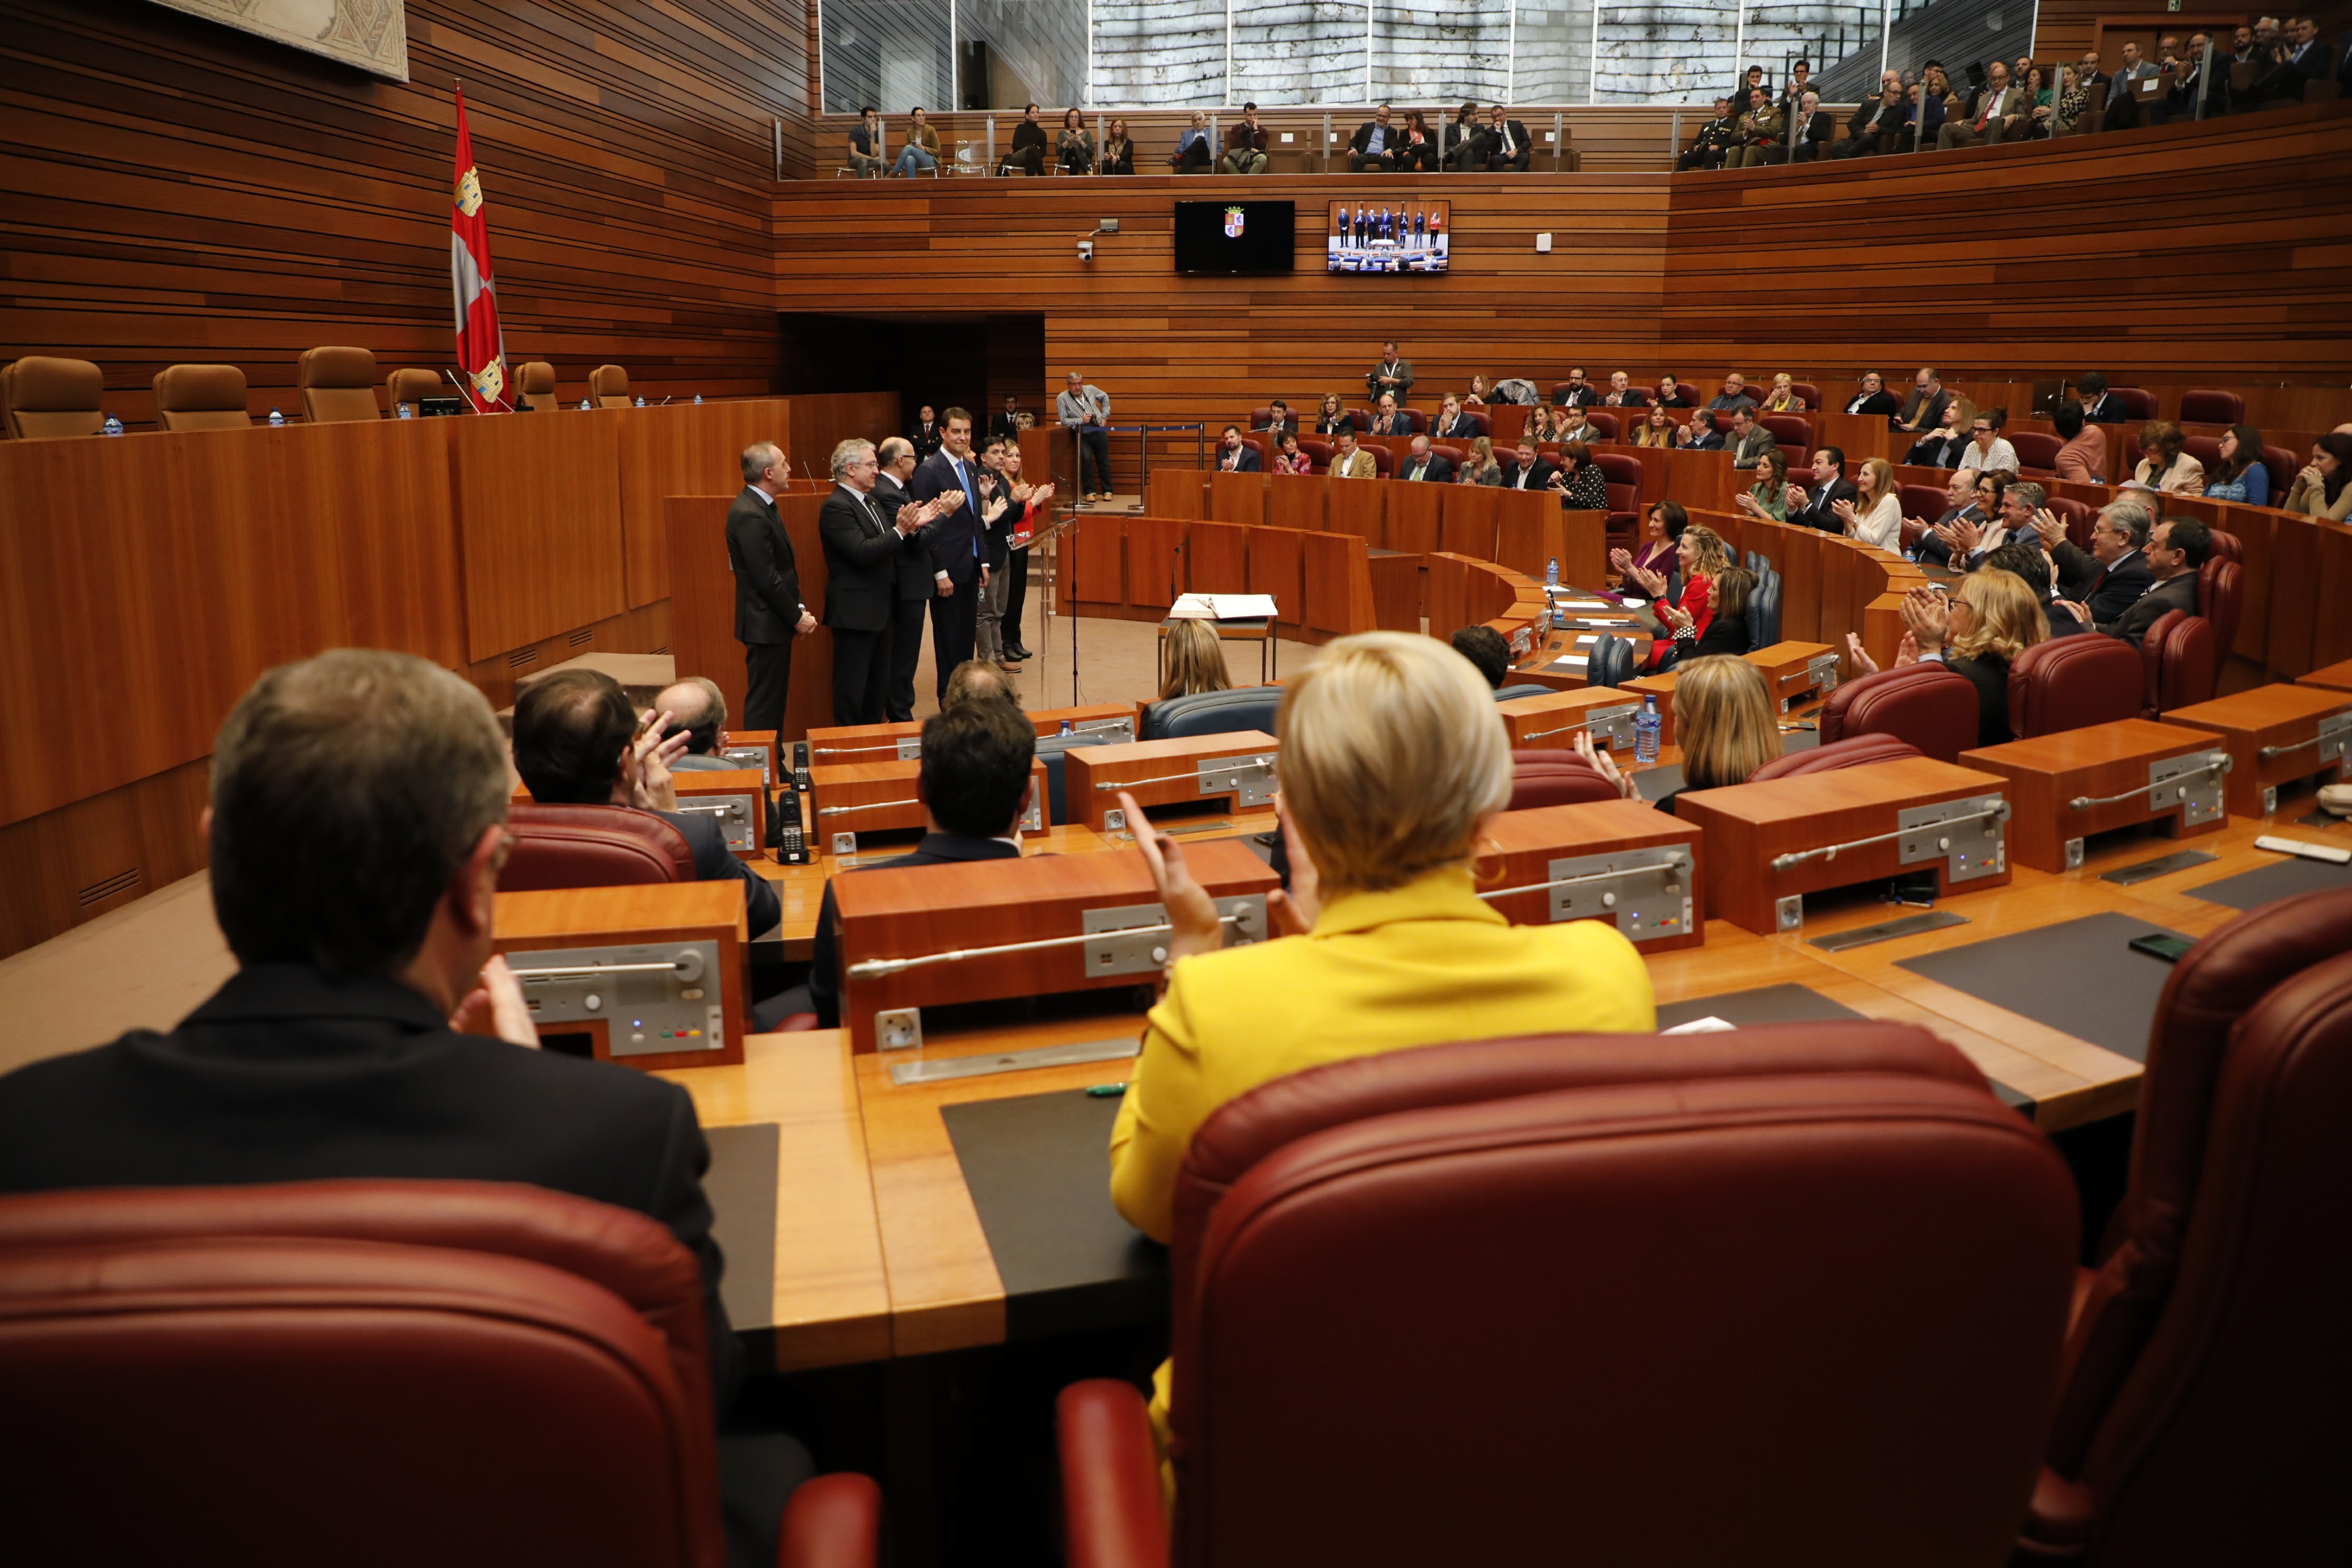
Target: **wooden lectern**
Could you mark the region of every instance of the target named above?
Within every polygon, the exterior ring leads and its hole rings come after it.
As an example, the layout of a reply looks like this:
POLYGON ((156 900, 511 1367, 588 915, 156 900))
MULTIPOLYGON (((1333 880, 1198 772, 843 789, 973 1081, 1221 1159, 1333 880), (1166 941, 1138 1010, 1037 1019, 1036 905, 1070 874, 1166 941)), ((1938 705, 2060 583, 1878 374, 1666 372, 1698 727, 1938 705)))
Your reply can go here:
MULTIPOLYGON (((860 872, 834 882, 843 967, 842 1016, 856 1053, 924 1044, 927 1009, 1154 984, 1166 961, 1168 936, 1165 912, 1141 851, 1130 846, 1118 851, 860 872)), ((1263 941, 1269 933, 1265 896, 1280 884, 1275 872, 1238 841, 1223 840, 1187 846, 1186 863, 1228 922, 1228 944, 1263 941)), ((935 1044, 945 1020, 933 1019, 929 1028, 935 1044)))
POLYGON ((2346 744, 2352 739, 2352 695, 2316 686, 2281 684, 2263 686, 2164 713, 2165 724, 2189 727, 2221 737, 2233 762, 2227 785, 2227 807, 2231 815, 2261 818, 2275 809, 2280 786, 2321 773, 2345 777, 2352 768, 2346 744))
POLYGON ((2082 864, 2085 837, 2140 823, 2159 821, 2169 837, 2219 831, 2224 821, 2224 781, 2231 766, 2228 752, 2209 738, 2168 725, 2129 719, 1960 753, 1961 764, 2003 777, 2011 802, 2010 852, 2017 862, 2045 873, 2062 873, 2082 864))
POLYGON ((1801 929, 1803 894, 1935 869, 1939 894, 2005 884, 2011 878, 2002 835, 2009 810, 2002 777, 1922 757, 1677 795, 1675 815, 1705 830, 1706 914, 1759 934, 1801 929))
POLYGON ((1608 920, 1646 953, 1703 945, 1704 932, 1696 898, 1701 884, 1701 829, 1638 801, 1611 800, 1500 813, 1489 824, 1494 851, 1484 851, 1474 865, 1479 894, 1515 924, 1536 925, 1579 919, 1608 920))
POLYGON ((742 1063, 751 1019, 743 890, 731 880, 498 894, 495 950, 507 956, 520 980, 541 1039, 549 1047, 646 1070, 742 1063))
POLYGON ((1261 731, 1236 732, 1072 749, 1065 757, 1065 803, 1070 819, 1097 831, 1132 830, 1139 825, 1127 822, 1117 795, 1129 790, 1141 807, 1216 803, 1217 810, 1269 810, 1276 787, 1276 740, 1261 731))

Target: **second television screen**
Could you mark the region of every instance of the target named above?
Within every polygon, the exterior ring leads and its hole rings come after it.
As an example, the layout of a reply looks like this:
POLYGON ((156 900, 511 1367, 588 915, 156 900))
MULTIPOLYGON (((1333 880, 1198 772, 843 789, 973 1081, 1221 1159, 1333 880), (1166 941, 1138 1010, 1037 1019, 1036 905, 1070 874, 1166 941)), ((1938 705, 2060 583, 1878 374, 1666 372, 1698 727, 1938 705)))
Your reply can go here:
POLYGON ((1332 203, 1327 234, 1328 271, 1355 273, 1439 273, 1448 270, 1451 237, 1450 202, 1415 199, 1409 201, 1343 201, 1332 203))

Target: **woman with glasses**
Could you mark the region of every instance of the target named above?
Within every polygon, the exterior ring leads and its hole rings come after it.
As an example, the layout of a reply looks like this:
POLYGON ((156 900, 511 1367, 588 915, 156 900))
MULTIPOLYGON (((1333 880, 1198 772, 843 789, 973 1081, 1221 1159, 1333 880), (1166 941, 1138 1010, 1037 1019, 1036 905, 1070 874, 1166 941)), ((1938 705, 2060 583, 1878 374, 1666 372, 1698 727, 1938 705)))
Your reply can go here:
MULTIPOLYGON (((2042 606, 2032 589, 2014 572, 1987 568, 1962 577, 1946 592, 1916 588, 1906 595, 1900 613, 1906 629, 1896 658, 1897 666, 1937 659, 1972 682, 1979 700, 1979 723, 1976 745, 1980 747, 2005 744, 2016 737, 2010 724, 2009 670, 2026 649, 2044 640, 2050 632, 2042 606)), ((1862 673, 1875 673, 1879 667, 1864 650, 1858 635, 1848 633, 1848 653, 1862 673)))

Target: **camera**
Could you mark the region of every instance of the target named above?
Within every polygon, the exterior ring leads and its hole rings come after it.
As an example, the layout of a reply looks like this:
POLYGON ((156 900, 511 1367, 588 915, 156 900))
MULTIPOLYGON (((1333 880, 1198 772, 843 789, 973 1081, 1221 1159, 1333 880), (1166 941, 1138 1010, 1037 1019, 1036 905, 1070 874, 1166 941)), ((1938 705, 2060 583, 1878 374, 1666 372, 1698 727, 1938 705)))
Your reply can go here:
POLYGON ((1091 239, 1082 239, 1077 242, 1077 254, 1081 262, 1089 262, 1093 259, 1095 247, 1091 239))

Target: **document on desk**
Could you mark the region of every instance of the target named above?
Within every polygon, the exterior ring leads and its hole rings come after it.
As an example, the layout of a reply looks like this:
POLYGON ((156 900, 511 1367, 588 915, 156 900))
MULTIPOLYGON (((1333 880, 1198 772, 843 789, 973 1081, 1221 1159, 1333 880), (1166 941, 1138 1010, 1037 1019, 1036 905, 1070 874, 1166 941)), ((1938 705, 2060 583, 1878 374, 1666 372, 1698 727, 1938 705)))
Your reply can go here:
POLYGON ((1188 593, 1179 597, 1168 614, 1170 619, 1223 621, 1276 619, 1279 612, 1274 596, 1265 594, 1188 593))

